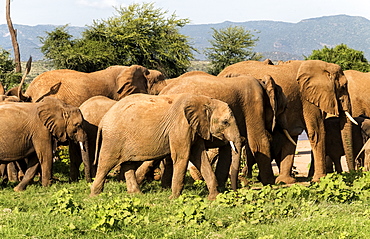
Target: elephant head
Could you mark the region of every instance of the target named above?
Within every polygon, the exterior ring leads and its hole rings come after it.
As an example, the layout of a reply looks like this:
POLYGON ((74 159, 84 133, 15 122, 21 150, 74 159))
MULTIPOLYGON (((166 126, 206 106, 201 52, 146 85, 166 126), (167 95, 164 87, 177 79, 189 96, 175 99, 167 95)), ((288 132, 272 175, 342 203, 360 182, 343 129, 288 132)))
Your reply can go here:
POLYGON ((199 100, 190 100, 187 102, 184 110, 186 118, 194 133, 195 132, 201 137, 206 140, 213 140, 212 137, 216 138, 226 144, 230 144, 232 157, 230 172, 231 183, 233 189, 237 189, 237 184, 240 161, 240 156, 242 144, 240 135, 236 120, 232 112, 227 103, 214 99, 209 100, 210 98, 201 96, 197 96, 199 100))
POLYGON ((118 89, 116 90, 117 95, 115 99, 117 100, 121 99, 126 96, 135 93, 147 93, 148 91, 148 81, 146 77, 150 74, 149 70, 146 68, 142 66, 138 65, 132 65, 132 66, 125 68, 117 77, 116 81, 118 89))
POLYGON ((354 161, 352 145, 352 125, 351 121, 356 124, 358 123, 350 116, 351 111, 351 107, 347 84, 347 80, 342 71, 339 65, 316 60, 309 61, 303 61, 299 68, 297 75, 297 80, 299 84, 302 100, 306 100, 315 105, 320 109, 324 117, 327 113, 335 116, 339 116, 341 120, 341 130, 343 142, 343 146, 345 151, 347 163, 350 170, 354 170, 354 161))
POLYGON ((69 139, 79 143, 84 143, 88 140, 86 134, 82 128, 83 117, 78 107, 70 106, 55 98, 51 97, 46 97, 38 103, 37 112, 39 118, 43 123, 49 130, 54 137, 59 141, 64 142, 69 139))

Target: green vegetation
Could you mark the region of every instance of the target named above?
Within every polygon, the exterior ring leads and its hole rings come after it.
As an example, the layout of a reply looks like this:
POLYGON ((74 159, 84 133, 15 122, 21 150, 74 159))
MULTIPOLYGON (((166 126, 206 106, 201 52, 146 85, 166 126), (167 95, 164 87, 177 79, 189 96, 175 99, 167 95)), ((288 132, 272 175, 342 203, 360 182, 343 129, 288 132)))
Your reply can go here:
POLYGON ((230 26, 219 30, 212 28, 213 31, 212 40, 208 41, 211 43, 212 47, 206 48, 205 53, 206 57, 210 60, 210 66, 208 72, 211 74, 216 75, 220 72, 226 67, 233 64, 241 61, 252 60, 258 60, 262 58, 262 56, 252 51, 253 48, 258 40, 251 32, 243 27, 239 26, 230 26))
MULTIPOLYGON (((18 194, 12 190, 14 183, 3 186, 0 198, 0 213, 2 217, 0 224, 0 237, 5 238, 262 238, 366 238, 370 236, 368 228, 370 224, 370 172, 355 172, 338 174, 334 173, 322 178, 321 183, 313 183, 308 186, 298 184, 288 187, 284 185, 267 186, 263 187, 257 183, 240 189, 236 192, 228 191, 218 195, 216 201, 208 201, 206 197, 208 193, 205 184, 197 181, 194 183, 187 177, 184 194, 175 200, 169 200, 170 190, 162 189, 158 181, 146 182, 142 187, 143 194, 135 195, 127 194, 125 184, 109 178, 103 193, 95 197, 89 197, 89 185, 83 180, 77 183, 68 183, 68 176, 55 171, 55 182, 48 188, 41 187, 38 180, 25 191, 18 194)), ((252 178, 251 182, 257 179, 252 178)))
POLYGON ((185 26, 190 21, 187 19, 177 19, 177 15, 173 14, 167 17, 167 12, 160 9, 156 9, 152 3, 144 3, 142 4, 134 4, 116 9, 118 15, 105 20, 97 20, 82 33, 82 38, 78 39, 74 39, 66 30, 67 26, 59 27, 51 32, 47 32, 47 37, 40 37, 42 44, 41 50, 47 59, 50 59, 53 63, 55 68, 65 68, 72 69, 84 72, 91 72, 103 69, 112 65, 131 65, 135 64, 144 66, 150 69, 158 69, 168 77, 175 77, 185 72, 193 58, 193 52, 194 48, 191 47, 186 36, 179 33, 179 29, 185 26))
POLYGON ((326 45, 325 47, 319 50, 313 50, 312 54, 305 58, 305 60, 320 60, 332 63, 335 63, 341 66, 342 70, 355 70, 363 72, 367 72, 370 71, 370 65, 365 57, 363 52, 349 48, 346 44, 341 44, 329 49, 326 45))
POLYGON ((10 53, 4 49, 0 48, 0 82, 6 90, 8 90, 13 87, 20 83, 22 75, 21 73, 15 73, 15 65, 14 61, 10 58, 10 53))

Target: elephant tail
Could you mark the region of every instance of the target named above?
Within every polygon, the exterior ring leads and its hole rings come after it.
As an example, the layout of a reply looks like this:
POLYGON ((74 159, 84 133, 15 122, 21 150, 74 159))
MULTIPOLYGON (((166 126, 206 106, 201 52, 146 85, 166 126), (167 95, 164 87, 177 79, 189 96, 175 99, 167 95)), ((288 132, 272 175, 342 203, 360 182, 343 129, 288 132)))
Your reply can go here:
POLYGON ((102 140, 101 138, 103 137, 101 135, 102 129, 100 126, 98 128, 96 142, 95 157, 93 164, 93 165, 97 165, 98 161, 98 158, 101 144, 102 140))

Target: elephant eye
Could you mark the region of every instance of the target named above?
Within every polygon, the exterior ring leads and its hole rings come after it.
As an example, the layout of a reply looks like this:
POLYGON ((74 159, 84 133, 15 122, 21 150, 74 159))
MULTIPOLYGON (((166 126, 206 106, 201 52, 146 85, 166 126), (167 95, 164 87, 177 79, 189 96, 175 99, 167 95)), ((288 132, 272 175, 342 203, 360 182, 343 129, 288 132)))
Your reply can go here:
POLYGON ((226 119, 222 121, 222 123, 223 125, 228 126, 229 125, 229 121, 226 119))

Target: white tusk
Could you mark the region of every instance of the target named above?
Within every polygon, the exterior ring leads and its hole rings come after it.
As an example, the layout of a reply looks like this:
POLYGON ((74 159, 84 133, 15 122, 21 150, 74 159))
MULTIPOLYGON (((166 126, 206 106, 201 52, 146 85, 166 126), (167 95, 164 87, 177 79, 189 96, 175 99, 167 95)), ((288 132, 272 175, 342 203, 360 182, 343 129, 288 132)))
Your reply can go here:
POLYGON ((86 151, 82 142, 80 140, 79 142, 80 148, 82 151, 86 151))
POLYGON ((345 111, 345 115, 347 116, 350 121, 356 125, 358 125, 358 123, 354 120, 356 119, 352 119, 354 118, 348 113, 350 112, 345 111))
POLYGON ((236 147, 235 146, 233 142, 231 141, 229 141, 230 144, 234 152, 237 153, 236 147))
POLYGON ((297 146, 296 142, 292 139, 289 133, 286 129, 283 129, 283 131, 285 135, 292 144, 293 142, 293 145, 297 146))

